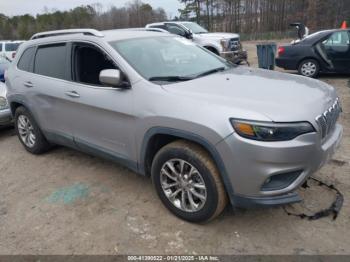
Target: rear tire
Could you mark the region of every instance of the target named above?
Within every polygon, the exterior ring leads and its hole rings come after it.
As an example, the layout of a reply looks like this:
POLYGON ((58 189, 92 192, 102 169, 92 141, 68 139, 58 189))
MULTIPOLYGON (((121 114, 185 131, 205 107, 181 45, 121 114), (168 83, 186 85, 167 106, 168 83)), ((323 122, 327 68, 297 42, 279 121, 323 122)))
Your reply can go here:
POLYGON ((304 76, 306 77, 315 78, 319 75, 320 67, 318 61, 317 61, 313 59, 306 59, 300 63, 298 70, 299 74, 304 76))
POLYGON ((197 223, 209 221, 220 215, 223 210, 226 206, 228 201, 226 192, 222 183, 218 169, 209 154, 201 146, 187 141, 179 140, 165 146, 157 153, 153 161, 152 168, 152 180, 158 195, 165 206, 175 215, 184 220, 197 223))
POLYGON ((20 141, 27 151, 33 154, 41 154, 46 152, 50 149, 50 145, 42 133, 39 127, 32 116, 26 108, 21 106, 16 109, 15 114, 15 120, 14 118, 16 132, 18 137, 20 141))

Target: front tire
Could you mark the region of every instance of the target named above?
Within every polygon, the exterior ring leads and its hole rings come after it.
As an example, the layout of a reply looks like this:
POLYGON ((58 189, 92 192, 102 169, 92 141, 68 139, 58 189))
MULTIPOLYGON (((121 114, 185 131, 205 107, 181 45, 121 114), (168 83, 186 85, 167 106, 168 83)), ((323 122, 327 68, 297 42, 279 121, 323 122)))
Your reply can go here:
POLYGON ((152 180, 158 195, 165 206, 174 214, 184 220, 197 223, 206 222, 218 216, 223 210, 227 204, 227 196, 218 170, 209 154, 203 148, 196 144, 189 142, 180 140, 164 146, 156 155, 153 161, 152 168, 152 180))
POLYGON ((306 77, 315 78, 318 76, 320 69, 319 63, 316 60, 312 59, 308 59, 301 62, 298 69, 299 74, 300 74, 306 77))
POLYGON ((32 116, 29 112, 25 107, 19 107, 15 112, 15 127, 17 135, 20 141, 27 151, 33 154, 40 154, 44 153, 48 151, 51 146, 42 133, 39 127, 32 116))

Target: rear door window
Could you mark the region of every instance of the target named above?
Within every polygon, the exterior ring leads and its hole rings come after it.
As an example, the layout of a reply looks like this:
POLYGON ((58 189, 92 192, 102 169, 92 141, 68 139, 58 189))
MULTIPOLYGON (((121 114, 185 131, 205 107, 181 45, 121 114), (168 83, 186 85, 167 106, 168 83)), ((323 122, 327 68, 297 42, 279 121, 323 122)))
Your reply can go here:
POLYGON ((18 63, 17 67, 21 70, 29 72, 33 72, 33 60, 35 53, 35 47, 31 47, 27 49, 23 52, 23 54, 20 59, 18 63))
POLYGON ((38 47, 35 57, 34 68, 34 73, 41 75, 47 76, 60 79, 66 79, 66 61, 67 53, 66 42, 61 44, 57 44, 41 46, 38 47))
POLYGON ((349 34, 345 31, 339 31, 341 32, 336 32, 331 35, 331 37, 324 41, 324 45, 327 46, 332 47, 341 46, 345 46, 349 45, 349 34))

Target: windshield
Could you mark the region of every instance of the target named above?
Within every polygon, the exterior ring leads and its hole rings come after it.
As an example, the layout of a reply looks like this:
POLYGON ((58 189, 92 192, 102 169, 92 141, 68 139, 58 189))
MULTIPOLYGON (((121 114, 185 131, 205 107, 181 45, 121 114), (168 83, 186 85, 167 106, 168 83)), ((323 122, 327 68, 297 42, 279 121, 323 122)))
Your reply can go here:
POLYGON ((208 31, 196 23, 190 22, 184 22, 186 23, 182 23, 185 27, 189 29, 195 34, 208 33, 208 31))
POLYGON ((165 36, 163 37, 152 37, 134 39, 111 42, 111 46, 121 55, 122 55, 135 70, 145 78, 151 81, 169 81, 169 82, 190 80, 196 77, 203 76, 207 74, 225 70, 233 66, 223 59, 200 47, 190 41, 180 37, 171 37, 165 36))

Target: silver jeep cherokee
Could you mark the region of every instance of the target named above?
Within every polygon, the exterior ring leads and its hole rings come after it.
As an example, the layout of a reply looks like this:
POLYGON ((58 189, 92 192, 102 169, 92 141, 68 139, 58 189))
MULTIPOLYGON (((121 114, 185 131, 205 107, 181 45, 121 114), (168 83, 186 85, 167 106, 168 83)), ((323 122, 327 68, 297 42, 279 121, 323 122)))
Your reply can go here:
POLYGON ((8 91, 7 95, 20 141, 28 151, 34 154, 40 154, 46 151, 54 144, 67 146, 116 161, 143 175, 151 176, 156 190, 164 205, 178 217, 193 222, 207 221, 219 215, 229 201, 234 207, 273 206, 297 202, 301 200, 295 191, 309 176, 325 164, 339 145, 342 135, 342 127, 336 123, 341 111, 339 100, 333 87, 313 79, 279 73, 236 66, 187 40, 173 35, 155 32, 118 30, 111 31, 79 30, 75 29, 35 34, 31 40, 22 45, 6 76, 8 91))

